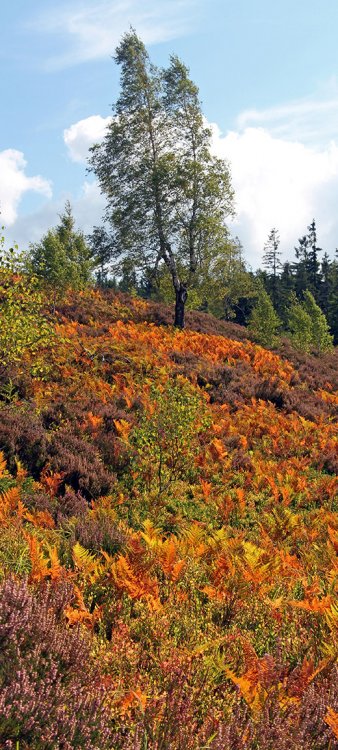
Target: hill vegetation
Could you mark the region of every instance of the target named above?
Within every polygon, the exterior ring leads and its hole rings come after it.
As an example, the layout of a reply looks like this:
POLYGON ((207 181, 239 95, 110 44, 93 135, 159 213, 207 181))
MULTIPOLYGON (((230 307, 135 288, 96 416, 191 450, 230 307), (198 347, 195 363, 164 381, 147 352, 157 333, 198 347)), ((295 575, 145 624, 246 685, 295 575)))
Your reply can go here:
POLYGON ((18 304, 23 325, 28 315, 29 335, 6 359, 3 328, 0 391, 0 559, 1 573, 0 742, 6 748, 168 749, 302 748, 317 750, 338 747, 337 638, 337 562, 338 540, 337 503, 337 351, 315 356, 302 352, 285 339, 273 352, 250 340, 251 331, 200 312, 188 312, 185 331, 171 327, 171 308, 110 290, 67 291, 51 313, 50 301, 42 294, 34 313, 27 304, 23 276, 2 272, 1 305, 18 304), (41 339, 33 337, 43 320, 41 339))

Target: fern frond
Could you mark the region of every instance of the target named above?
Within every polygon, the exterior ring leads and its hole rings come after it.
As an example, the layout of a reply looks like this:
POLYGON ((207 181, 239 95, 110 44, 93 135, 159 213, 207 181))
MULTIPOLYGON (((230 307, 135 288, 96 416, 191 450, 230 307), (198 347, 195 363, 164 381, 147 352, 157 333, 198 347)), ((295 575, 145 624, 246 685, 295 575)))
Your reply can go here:
POLYGON ((99 561, 96 556, 91 553, 78 542, 77 541, 73 548, 72 553, 73 562, 75 567, 83 575, 93 581, 99 575, 101 571, 101 567, 99 561))
POLYGON ((338 738, 338 713, 335 711, 329 706, 328 705, 327 710, 327 711, 324 717, 324 722, 329 725, 332 730, 336 738, 338 738))
POLYGON ((3 451, 0 451, 0 478, 2 478, 8 474, 6 467, 6 460, 5 460, 3 451))

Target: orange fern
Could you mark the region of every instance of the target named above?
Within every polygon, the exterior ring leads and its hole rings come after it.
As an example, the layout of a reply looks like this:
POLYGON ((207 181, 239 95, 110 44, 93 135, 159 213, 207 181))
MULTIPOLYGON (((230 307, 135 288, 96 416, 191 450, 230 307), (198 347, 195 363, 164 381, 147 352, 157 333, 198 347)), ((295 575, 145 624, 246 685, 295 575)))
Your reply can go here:
POLYGON ((327 711, 324 717, 324 722, 329 725, 332 730, 336 738, 338 738, 338 713, 328 706, 327 711))

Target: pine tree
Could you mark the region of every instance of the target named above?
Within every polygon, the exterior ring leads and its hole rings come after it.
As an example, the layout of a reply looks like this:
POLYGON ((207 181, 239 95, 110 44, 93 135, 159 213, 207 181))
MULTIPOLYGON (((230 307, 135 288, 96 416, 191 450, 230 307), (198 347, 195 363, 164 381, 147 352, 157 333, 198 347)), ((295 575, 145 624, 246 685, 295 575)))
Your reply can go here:
POLYGON ((163 264, 168 268, 175 293, 175 326, 184 327, 184 311, 189 287, 193 286, 205 253, 213 245, 217 253, 217 238, 227 215, 232 212, 233 195, 228 166, 224 161, 210 156, 210 131, 204 124, 197 88, 190 79, 187 68, 176 57, 172 57, 169 68, 163 72, 152 64, 144 45, 132 30, 125 35, 116 51, 115 61, 121 67, 121 89, 106 136, 102 144, 93 146, 90 167, 97 177, 102 191, 106 197, 106 218, 112 229, 116 267, 128 256, 133 267, 142 275, 156 275, 163 264))

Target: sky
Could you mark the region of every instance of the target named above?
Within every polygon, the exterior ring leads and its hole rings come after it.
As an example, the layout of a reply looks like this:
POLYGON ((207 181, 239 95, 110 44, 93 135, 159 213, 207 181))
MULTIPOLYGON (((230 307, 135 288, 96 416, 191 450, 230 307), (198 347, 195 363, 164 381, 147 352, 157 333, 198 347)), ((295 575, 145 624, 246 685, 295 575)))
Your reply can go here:
POLYGON ((0 223, 4 223, 7 242, 17 242, 22 250, 41 238, 48 228, 57 224, 66 200, 70 199, 78 227, 86 233, 101 222, 105 203, 93 176, 85 170, 89 146, 101 139, 119 91, 119 72, 112 58, 121 36, 132 25, 143 40, 155 65, 166 66, 171 53, 177 54, 190 69, 191 78, 199 87, 204 115, 212 129, 213 152, 229 161, 235 193, 236 218, 228 224, 233 235, 240 237, 248 264, 254 269, 260 265, 264 245, 273 226, 279 230, 284 259, 292 257, 298 238, 306 233, 308 224, 316 218, 319 245, 332 256, 338 243, 338 4, 333 0, 165 0, 41 0, 0 0, 1 15, 0 84, 0 223))

